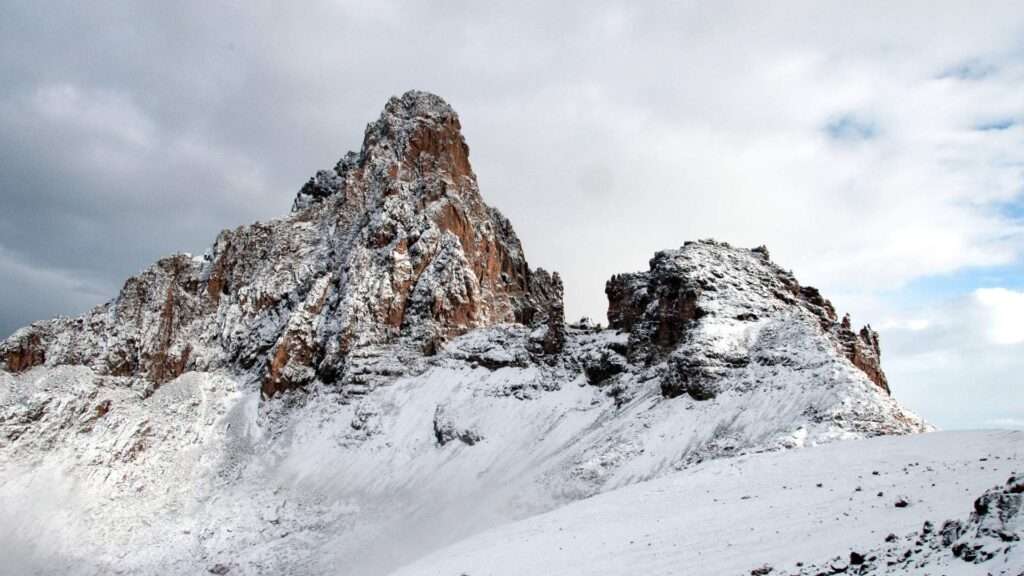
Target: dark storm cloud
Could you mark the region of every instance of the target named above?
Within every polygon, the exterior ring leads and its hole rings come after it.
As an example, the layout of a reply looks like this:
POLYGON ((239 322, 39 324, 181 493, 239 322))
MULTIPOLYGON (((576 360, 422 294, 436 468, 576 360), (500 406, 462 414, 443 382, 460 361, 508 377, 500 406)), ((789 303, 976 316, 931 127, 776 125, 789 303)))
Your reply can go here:
MULTIPOLYGON (((43 3, 6 3, 0 23, 0 154, 3 209, 0 213, 0 244, 5 250, 0 269, 6 280, 0 314, 0 332, 7 333, 30 320, 58 313, 78 312, 113 295, 124 278, 139 271, 158 256, 179 251, 202 251, 219 229, 279 214, 289 201, 268 194, 274 187, 288 188, 281 173, 264 171, 272 156, 287 171, 289 154, 272 154, 267 147, 276 137, 260 131, 274 125, 276 114, 241 122, 231 111, 236 107, 251 111, 259 107, 241 105, 238 88, 244 88, 246 56, 234 47, 245 44, 251 28, 230 9, 156 3, 144 8, 119 4, 43 3)), ((254 90, 247 103, 260 103, 272 90, 254 90)))

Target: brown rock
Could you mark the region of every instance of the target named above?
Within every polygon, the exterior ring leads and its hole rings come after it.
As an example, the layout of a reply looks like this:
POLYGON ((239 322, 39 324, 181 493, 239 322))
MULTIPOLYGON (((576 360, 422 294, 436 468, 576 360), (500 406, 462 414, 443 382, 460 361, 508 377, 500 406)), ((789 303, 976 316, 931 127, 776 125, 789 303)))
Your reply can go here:
POLYGON ((42 341, 39 334, 30 331, 25 334, 15 334, 9 341, 4 344, 4 359, 7 369, 12 372, 21 372, 45 363, 46 356, 42 341))

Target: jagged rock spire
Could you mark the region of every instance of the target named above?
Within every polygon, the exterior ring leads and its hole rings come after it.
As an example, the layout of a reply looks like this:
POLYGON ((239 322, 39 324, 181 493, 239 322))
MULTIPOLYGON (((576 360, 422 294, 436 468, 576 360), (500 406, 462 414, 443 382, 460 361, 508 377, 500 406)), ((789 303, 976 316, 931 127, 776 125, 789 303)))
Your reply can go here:
POLYGON ((457 114, 440 96, 420 91, 410 91, 399 97, 391 97, 378 120, 368 124, 360 151, 348 153, 332 170, 318 172, 298 193, 292 211, 298 211, 331 196, 348 193, 350 201, 365 202, 373 200, 358 194, 368 184, 385 194, 402 192, 435 197, 448 192, 475 192, 475 177, 469 162, 469 149, 461 133, 461 125, 457 114), (419 189, 399 191, 401 184, 419 183, 419 189))
POLYGON ((347 154, 333 170, 320 171, 298 193, 289 218, 223 232, 204 258, 177 256, 163 260, 138 277, 129 280, 117 298, 82 318, 40 322, 18 333, 0 347, 0 354, 9 370, 22 370, 37 364, 85 364, 107 374, 145 378, 158 384, 188 370, 227 367, 252 375, 267 396, 315 381, 344 384, 353 378, 352 359, 381 346, 399 345, 415 352, 436 350, 437 343, 477 327, 509 322, 548 326, 554 331, 543 348, 557 352, 562 321, 561 284, 557 276, 530 269, 510 222, 481 198, 457 114, 440 96, 414 90, 389 101, 379 119, 367 126, 360 152, 347 154))

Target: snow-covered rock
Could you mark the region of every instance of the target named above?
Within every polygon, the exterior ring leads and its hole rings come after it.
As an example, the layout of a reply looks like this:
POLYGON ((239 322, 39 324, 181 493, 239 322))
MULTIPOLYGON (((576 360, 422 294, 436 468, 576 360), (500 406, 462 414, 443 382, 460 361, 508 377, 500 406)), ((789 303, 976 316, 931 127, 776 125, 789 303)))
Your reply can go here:
POLYGON ((767 253, 704 240, 655 255, 649 272, 617 276, 608 282, 610 328, 564 325, 561 282, 557 275, 530 269, 510 223, 481 199, 454 111, 435 95, 412 92, 391 101, 366 131, 362 148, 303 186, 288 217, 223 232, 205 257, 171 256, 126 283, 117 298, 81 317, 37 322, 0 344, 0 507, 20 530, 0 533, 0 544, 15 551, 16 573, 101 574, 235 573, 246 574, 378 574, 489 527, 553 509, 573 501, 697 466, 705 461, 875 436, 921 432, 929 427, 891 398, 881 367, 877 336, 869 328, 855 333, 824 298, 769 261, 767 253))
MULTIPOLYGON (((807 360, 784 353, 777 357, 750 355, 748 343, 751 334, 781 318, 783 325, 816 324, 820 330, 810 330, 827 337, 835 348, 860 369, 881 389, 889 393, 887 381, 881 368, 878 335, 867 325, 857 333, 851 330, 849 315, 838 321, 833 305, 813 287, 801 286, 792 274, 772 263, 764 246, 745 251, 711 240, 686 242, 682 249, 659 251, 650 262, 650 271, 615 276, 605 285, 609 301, 609 320, 611 327, 630 331, 629 354, 633 360, 649 360, 671 355, 672 374, 665 382, 665 395, 685 393, 702 397, 713 396, 720 380, 736 380, 730 374, 732 368, 744 368, 752 361, 765 365, 807 365, 807 360)), ((801 338, 788 334, 798 342, 801 338)))
POLYGON ((144 378, 158 385, 186 372, 227 369, 259 381, 266 396, 316 381, 351 385, 347 359, 354 349, 404 340, 408 347, 431 352, 439 342, 480 326, 511 322, 551 326, 544 350, 558 352, 562 321, 561 282, 557 275, 529 269, 519 241, 507 219, 481 200, 456 113, 440 98, 420 91, 390 100, 380 118, 367 127, 361 152, 347 154, 333 170, 321 172, 300 190, 289 217, 223 232, 202 259, 179 255, 164 259, 126 283, 116 299, 80 318, 60 318, 31 325, 0 344, 0 360, 14 373, 39 365, 85 365, 104 375, 144 378))

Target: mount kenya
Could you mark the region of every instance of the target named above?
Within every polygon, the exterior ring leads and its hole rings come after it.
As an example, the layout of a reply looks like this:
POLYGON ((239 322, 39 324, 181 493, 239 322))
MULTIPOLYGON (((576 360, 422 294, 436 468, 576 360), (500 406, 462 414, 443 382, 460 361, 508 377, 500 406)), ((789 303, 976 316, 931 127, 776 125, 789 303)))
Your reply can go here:
POLYGON ((877 333, 838 313, 826 297, 771 260, 769 250, 698 239, 654 254, 643 270, 609 278, 607 324, 565 320, 560 275, 530 266, 511 223, 482 198, 456 112, 438 96, 414 90, 391 100, 366 130, 361 147, 302 185, 286 217, 223 231, 204 255, 173 254, 128 280, 115 298, 78 317, 44 320, 20 329, 0 344, 0 574, 289 574, 485 576, 491 574, 1024 574, 1024 435, 1018 431, 938 432, 891 397, 877 333))

